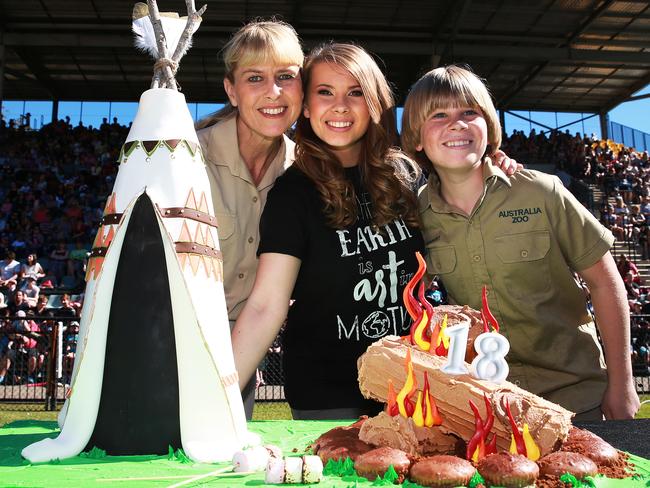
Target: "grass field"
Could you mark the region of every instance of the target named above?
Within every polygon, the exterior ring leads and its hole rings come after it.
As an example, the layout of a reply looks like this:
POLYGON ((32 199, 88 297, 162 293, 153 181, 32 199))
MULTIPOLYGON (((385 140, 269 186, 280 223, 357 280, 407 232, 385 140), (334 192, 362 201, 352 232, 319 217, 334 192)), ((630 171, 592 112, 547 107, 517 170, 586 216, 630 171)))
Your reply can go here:
MULTIPOLYGON (((0 427, 8 423, 18 420, 41 420, 52 421, 56 419, 57 412, 52 412, 40 410, 24 411, 17 410, 21 408, 25 409, 29 408, 34 409, 39 407, 33 404, 6 404, 0 403, 0 427)), ((288 420, 292 418, 288 404, 283 402, 256 402, 252 420, 288 420)), ((642 406, 636 418, 650 418, 650 395, 641 395, 641 401, 649 401, 642 406)))

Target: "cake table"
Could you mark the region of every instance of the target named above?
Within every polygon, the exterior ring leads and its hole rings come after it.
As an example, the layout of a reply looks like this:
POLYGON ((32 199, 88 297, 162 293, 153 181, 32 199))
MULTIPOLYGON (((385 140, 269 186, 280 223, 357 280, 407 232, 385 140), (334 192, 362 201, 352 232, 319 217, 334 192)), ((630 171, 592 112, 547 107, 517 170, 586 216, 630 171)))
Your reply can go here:
MULTIPOLYGON (((42 438, 56 435, 58 428, 56 422, 34 421, 17 421, 0 428, 0 487, 58 487, 65 486, 101 488, 106 487, 193 487, 202 486, 241 487, 264 486, 264 473, 259 473, 243 476, 222 475, 229 467, 225 464, 196 464, 178 454, 161 456, 104 456, 100 453, 87 453, 68 460, 31 465, 21 457, 20 452, 23 447, 42 438)), ((582 428, 588 428, 618 448, 630 452, 639 472, 643 477, 637 479, 615 480, 596 478, 596 487, 601 488, 645 487, 650 485, 650 419, 581 424, 582 428)), ((266 443, 278 445, 286 455, 304 453, 305 447, 323 432, 340 425, 348 425, 352 421, 258 421, 249 423, 250 430, 259 433, 266 443)), ((330 488, 355 486, 354 480, 328 477, 319 486, 330 488)), ((359 482, 358 486, 371 486, 372 482, 359 482)))

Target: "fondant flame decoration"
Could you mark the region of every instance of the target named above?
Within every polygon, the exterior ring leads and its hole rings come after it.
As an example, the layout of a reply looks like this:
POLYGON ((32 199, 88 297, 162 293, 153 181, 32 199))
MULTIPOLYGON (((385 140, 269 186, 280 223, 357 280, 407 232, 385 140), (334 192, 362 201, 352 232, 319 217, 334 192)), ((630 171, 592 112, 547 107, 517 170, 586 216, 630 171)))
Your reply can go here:
POLYGON ((427 373, 424 373, 424 383, 423 390, 419 391, 417 388, 417 380, 414 374, 410 351, 411 350, 407 350, 405 365, 407 373, 407 377, 405 382, 399 393, 396 394, 391 379, 388 383, 388 399, 386 411, 389 415, 394 416, 399 414, 406 418, 412 418, 415 425, 420 427, 424 426, 429 427, 442 424, 442 419, 434 399, 431 393, 427 373), (417 397, 415 401, 412 400, 417 390, 417 397))
POLYGON ((509 450, 512 454, 520 454, 525 456, 533 461, 537 461, 540 457, 540 452, 539 448, 534 441, 529 431, 528 424, 524 422, 522 432, 520 432, 518 427, 511 412, 510 405, 505 402, 505 407, 512 431, 511 440, 511 444, 509 450))
POLYGON ((421 254, 416 251, 416 256, 418 263, 418 270, 410 281, 406 285, 403 292, 403 300, 409 314, 412 319, 412 323, 409 337, 411 344, 416 345, 422 350, 440 356, 446 356, 449 346, 449 338, 445 332, 447 324, 446 316, 441 323, 436 324, 431 330, 430 321, 433 316, 433 308, 424 295, 425 286, 422 279, 426 271, 426 264, 421 254), (415 286, 418 286, 417 298, 414 296, 415 286))
POLYGON ((492 428, 494 421, 493 409, 485 393, 484 394, 484 399, 486 410, 486 416, 485 420, 482 419, 477 406, 472 400, 468 401, 474 414, 475 420, 475 431, 467 445, 466 454, 466 458, 476 463, 489 454, 496 453, 496 436, 494 433, 488 442, 488 437, 492 428))
POLYGON ((487 289, 486 285, 483 285, 482 290, 482 304, 481 315, 483 323, 484 328, 484 332, 491 332, 491 327, 494 332, 499 332, 499 326, 498 322, 490 310, 488 303, 487 296, 487 289))

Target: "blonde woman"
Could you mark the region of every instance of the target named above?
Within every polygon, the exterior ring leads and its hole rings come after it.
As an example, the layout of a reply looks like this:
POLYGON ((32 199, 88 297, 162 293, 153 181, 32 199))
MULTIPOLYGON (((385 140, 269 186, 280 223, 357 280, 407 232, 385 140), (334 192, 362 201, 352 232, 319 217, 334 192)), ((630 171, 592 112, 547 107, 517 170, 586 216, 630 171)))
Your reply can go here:
MULTIPOLYGON (((197 128, 210 179, 224 265, 224 283, 229 319, 233 325, 250 294, 255 278, 257 266, 256 250, 259 243, 259 221, 269 191, 277 178, 293 162, 294 144, 284 134, 294 124, 301 110, 303 94, 300 73, 303 62, 303 54, 298 37, 290 25, 275 21, 251 22, 234 34, 223 50, 226 71, 224 86, 230 102, 222 110, 198 123, 197 128)), ((247 417, 251 419, 255 384, 253 380, 243 391, 247 417)))

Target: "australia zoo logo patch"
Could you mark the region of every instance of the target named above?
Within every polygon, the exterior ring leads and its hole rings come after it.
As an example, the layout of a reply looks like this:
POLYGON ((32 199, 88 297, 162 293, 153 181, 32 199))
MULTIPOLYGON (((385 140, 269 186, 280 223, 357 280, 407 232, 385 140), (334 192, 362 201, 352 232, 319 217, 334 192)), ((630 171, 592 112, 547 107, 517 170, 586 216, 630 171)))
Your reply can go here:
POLYGON ((532 208, 523 208, 508 210, 503 210, 499 211, 499 218, 503 218, 512 219, 512 223, 520 223, 529 221, 529 216, 537 215, 542 213, 541 207, 534 207, 532 208))

